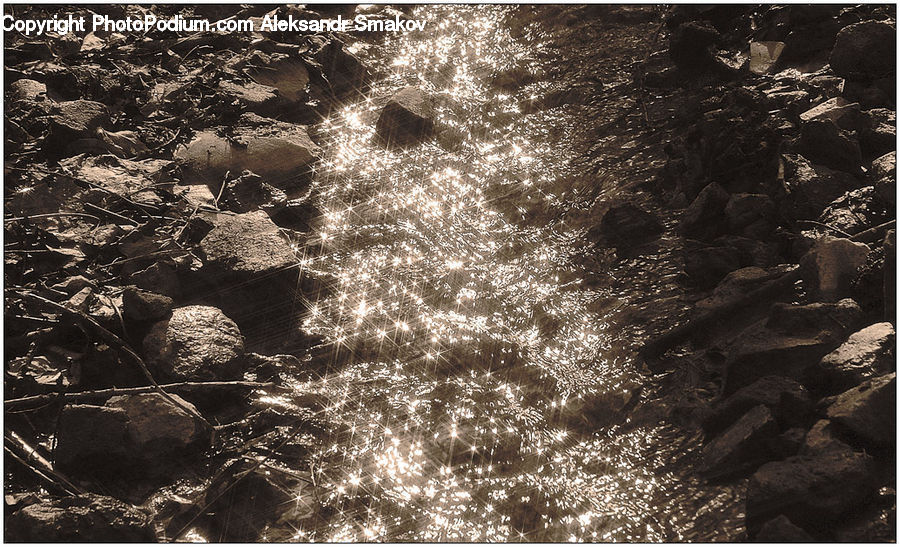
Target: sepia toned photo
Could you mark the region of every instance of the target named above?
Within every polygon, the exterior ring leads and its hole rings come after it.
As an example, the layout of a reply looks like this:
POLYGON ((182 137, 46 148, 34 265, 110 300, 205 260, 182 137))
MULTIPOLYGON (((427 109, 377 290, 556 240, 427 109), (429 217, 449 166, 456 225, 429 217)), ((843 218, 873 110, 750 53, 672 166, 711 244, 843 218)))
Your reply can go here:
POLYGON ((4 541, 11 543, 481 543, 896 542, 896 4, 557 4, 5 4, 4 9, 4 541))

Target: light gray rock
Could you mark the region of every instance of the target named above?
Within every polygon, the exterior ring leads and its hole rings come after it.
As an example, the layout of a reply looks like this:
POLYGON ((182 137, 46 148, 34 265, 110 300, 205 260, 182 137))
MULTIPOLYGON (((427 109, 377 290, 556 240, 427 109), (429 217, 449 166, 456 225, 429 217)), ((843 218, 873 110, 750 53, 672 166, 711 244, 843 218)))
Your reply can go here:
POLYGON ((204 215, 205 219, 212 223, 213 227, 200 242, 200 249, 205 259, 206 268, 216 277, 224 277, 242 280, 247 280, 296 267, 298 262, 296 256, 287 240, 265 212, 259 210, 240 214, 216 214, 204 215))
POLYGON ((882 322, 867 327, 853 334, 838 348, 824 357, 818 366, 818 372, 828 393, 836 393, 844 391, 868 379, 891 372, 894 368, 895 330, 890 322, 882 322))
POLYGON ((848 292, 851 283, 857 274, 858 269, 864 264, 870 249, 864 244, 845 238, 822 236, 800 261, 804 272, 804 278, 808 280, 816 295, 823 299, 833 301, 848 292))

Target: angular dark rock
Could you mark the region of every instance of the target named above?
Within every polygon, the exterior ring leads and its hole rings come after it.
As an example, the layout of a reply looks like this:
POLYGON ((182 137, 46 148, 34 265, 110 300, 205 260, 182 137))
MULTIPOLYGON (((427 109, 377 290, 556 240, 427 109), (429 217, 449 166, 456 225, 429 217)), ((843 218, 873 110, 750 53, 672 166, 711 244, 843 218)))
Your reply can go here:
POLYGON ((818 221, 852 235, 887 221, 892 218, 892 210, 889 206, 890 201, 885 201, 881 196, 874 186, 866 186, 846 193, 832 202, 822 213, 818 221))
POLYGON ((815 376, 820 380, 825 392, 830 394, 839 393, 859 384, 865 380, 891 372, 895 367, 894 349, 896 344, 895 331, 892 324, 887 321, 871 325, 853 334, 838 348, 824 357, 816 368, 815 376))
POLYGON ((828 407, 826 414, 833 422, 862 440, 866 444, 877 447, 892 446, 896 443, 896 374, 892 373, 869 380, 837 396, 836 400, 828 407))
POLYGON ((253 211, 240 214, 210 214, 203 217, 214 226, 200 242, 200 249, 205 259, 205 267, 214 277, 245 281, 289 270, 298 266, 298 260, 288 241, 264 211, 253 211))
POLYGON ((831 169, 823 165, 810 164, 802 155, 784 155, 784 177, 783 186, 787 196, 780 205, 783 214, 788 218, 809 220, 818 218, 822 211, 833 201, 859 184, 854 176, 848 173, 831 169))
POLYGON ((675 64, 681 68, 690 69, 701 69, 711 66, 712 56, 709 50, 720 38, 719 32, 709 22, 689 21, 678 26, 669 39, 669 54, 675 64))
POLYGON ((865 157, 880 156, 891 152, 896 147, 896 116, 893 110, 882 108, 876 108, 865 112, 868 118, 868 125, 859 130, 859 139, 862 152, 865 157))
POLYGON ((757 466, 777 455, 777 440, 779 429, 777 422, 765 405, 758 405, 750 410, 704 447, 702 454, 701 473, 711 479, 717 479, 735 475, 752 470, 757 466))
POLYGON ((813 543, 815 540, 806 531, 792 523, 785 515, 780 515, 764 523, 752 541, 763 543, 813 543))
POLYGON ((716 405, 703 425, 708 434, 714 434, 723 429, 749 410, 760 405, 768 408, 783 429, 792 426, 803 424, 809 415, 812 407, 810 396, 805 387, 798 382, 789 378, 778 376, 766 376, 740 389, 716 405))
POLYGON ((785 267, 776 267, 765 269, 753 266, 749 266, 730 272, 715 288, 711 296, 695 303, 695 307, 702 310, 707 310, 716 308, 744 297, 747 293, 758 288, 764 283, 788 272, 785 267))
POLYGON ((859 145, 852 134, 839 128, 837 124, 829 119, 814 119, 802 124, 798 144, 798 149, 801 154, 813 162, 821 164, 831 168, 851 173, 859 173, 862 159, 859 145))
POLYGON ((413 144, 431 136, 434 128, 435 113, 432 98, 421 89, 414 87, 406 87, 397 92, 382 109, 376 124, 376 131, 380 138, 390 145, 405 146, 413 144))
POLYGON ((775 227, 774 217, 775 213, 775 203, 765 194, 733 194, 725 206, 724 212, 730 232, 736 234, 756 239, 764 239, 771 235, 775 227))
POLYGON ((830 66, 836 74, 848 78, 864 80, 891 75, 894 71, 896 62, 896 31, 894 27, 884 22, 872 21, 866 21, 845 27, 838 33, 830 58, 830 66))
POLYGON ((714 238, 722 233, 726 225, 726 219, 724 214, 725 208, 731 197, 729 193, 716 183, 709 183, 697 196, 685 211, 679 226, 680 232, 686 236, 701 240, 714 238))
POLYGON ((741 255, 740 251, 731 247, 717 246, 699 246, 684 249, 684 271, 691 283, 700 288, 709 288, 714 286, 728 274, 742 266, 741 255))
POLYGON ((9 516, 6 523, 5 540, 13 542, 64 543, 152 543, 157 541, 150 515, 146 512, 108 496, 87 494, 28 505, 9 516))
POLYGON ((52 135, 52 141, 56 144, 65 145, 77 139, 93 137, 96 130, 109 122, 109 113, 107 107, 99 102, 84 100, 77 100, 58 103, 54 106, 50 119, 50 128, 52 135))
POLYGON ((871 175, 872 179, 876 181, 885 177, 896 177, 896 151, 892 151, 872 161, 871 175))
POLYGON ((78 471, 84 469, 111 467, 106 471, 111 471, 121 464, 121 460, 128 456, 128 418, 124 410, 91 405, 71 404, 62 408, 57 428, 57 439, 54 455, 57 466, 66 471, 78 471))
POLYGON ((767 463, 758 469, 750 479, 747 494, 747 526, 752 536, 763 523, 780 514, 784 515, 797 525, 809 529, 831 529, 845 512, 856 507, 873 493, 876 485, 870 457, 862 453, 843 450, 831 450, 812 456, 794 456, 781 461, 767 463))
POLYGON ((133 283, 140 289, 169 297, 175 299, 180 296, 180 283, 175 269, 168 265, 161 262, 156 262, 142 270, 132 273, 128 280, 133 283))
POLYGON ((825 101, 800 115, 801 122, 807 122, 811 120, 831 120, 841 129, 849 131, 857 131, 868 125, 868 121, 862 112, 858 103, 852 103, 841 97, 834 97, 825 101))
POLYGON ((851 447, 839 438, 834 429, 834 425, 828 420, 818 420, 806 434, 800 449, 800 455, 813 455, 836 450, 852 451, 851 447))
POLYGON ((147 362, 157 367, 170 377, 182 380, 221 380, 234 379, 240 374, 244 345, 243 338, 236 324, 217 308, 206 306, 188 306, 174 309, 171 317, 154 325, 142 343, 147 362))

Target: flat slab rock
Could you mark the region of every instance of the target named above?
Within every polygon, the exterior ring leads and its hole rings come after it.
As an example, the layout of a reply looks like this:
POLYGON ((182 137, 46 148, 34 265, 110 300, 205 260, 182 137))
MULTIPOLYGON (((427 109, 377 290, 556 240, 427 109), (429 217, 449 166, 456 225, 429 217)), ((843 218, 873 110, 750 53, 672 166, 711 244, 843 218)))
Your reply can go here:
POLYGON ((184 165, 184 183, 214 183, 217 191, 227 171, 236 176, 246 170, 254 172, 273 185, 294 178, 308 165, 321 156, 321 149, 310 139, 306 126, 287 123, 245 114, 234 131, 234 137, 229 139, 212 130, 201 131, 186 145, 177 149, 174 157, 184 165))
POLYGON ((200 247, 205 259, 206 269, 218 276, 239 278, 245 280, 296 267, 298 259, 287 240, 265 212, 260 210, 241 214, 213 214, 203 217, 213 224, 213 229, 200 241, 200 247))
POLYGON ((170 377, 181 380, 221 380, 234 379, 240 374, 242 358, 244 354, 244 341, 238 326, 219 309, 208 306, 186 306, 173 310, 170 318, 155 324, 145 338, 143 344, 145 355, 149 363, 157 367, 170 377))
POLYGON ((774 449, 779 430, 778 424, 769 409, 763 405, 759 405, 749 411, 718 437, 704 447, 701 468, 702 474, 714 479, 736 474, 744 471, 751 470, 775 455, 774 449))
POLYGON ((837 396, 835 400, 827 409, 826 414, 829 419, 869 444, 877 446, 889 446, 895 443, 896 425, 896 373, 891 373, 870 380, 837 396))
POLYGON ((53 501, 47 501, 26 506, 9 516, 6 522, 5 540, 15 542, 47 542, 148 543, 157 541, 150 515, 134 507, 107 496, 88 494, 83 496, 69 497, 53 501))

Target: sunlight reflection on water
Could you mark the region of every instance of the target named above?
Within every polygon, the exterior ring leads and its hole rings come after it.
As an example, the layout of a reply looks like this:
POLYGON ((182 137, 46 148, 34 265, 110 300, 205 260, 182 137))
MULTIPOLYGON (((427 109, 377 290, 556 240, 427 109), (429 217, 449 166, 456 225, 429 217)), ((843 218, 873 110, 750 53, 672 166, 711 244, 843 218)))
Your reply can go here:
POLYGON ((529 48, 510 37, 502 23, 507 7, 429 6, 426 32, 389 38, 380 54, 366 60, 385 74, 366 99, 344 108, 323 125, 328 154, 317 173, 321 217, 314 242, 323 250, 303 266, 335 289, 315 302, 304 323, 305 330, 351 351, 353 358, 336 364, 340 371, 309 387, 329 398, 329 418, 346 424, 346 433, 323 450, 317 478, 327 505, 339 508, 326 524, 297 531, 296 539, 327 541, 537 541, 664 540, 672 524, 654 520, 663 509, 654 506, 675 478, 653 471, 664 462, 648 459, 655 432, 644 428, 619 433, 592 423, 598 415, 612 414, 632 392, 638 372, 615 343, 601 316, 585 310, 598 291, 585 287, 571 257, 580 250, 578 234, 555 227, 554 206, 567 199, 565 175, 571 172, 566 128, 578 122, 563 115, 552 121, 560 131, 548 139, 546 116, 540 122, 519 112, 519 102, 533 91, 497 91, 491 77, 528 62, 529 48), (406 85, 418 85, 438 98, 438 129, 458 137, 451 147, 441 137, 403 150, 385 149, 372 138, 380 100, 406 85))

